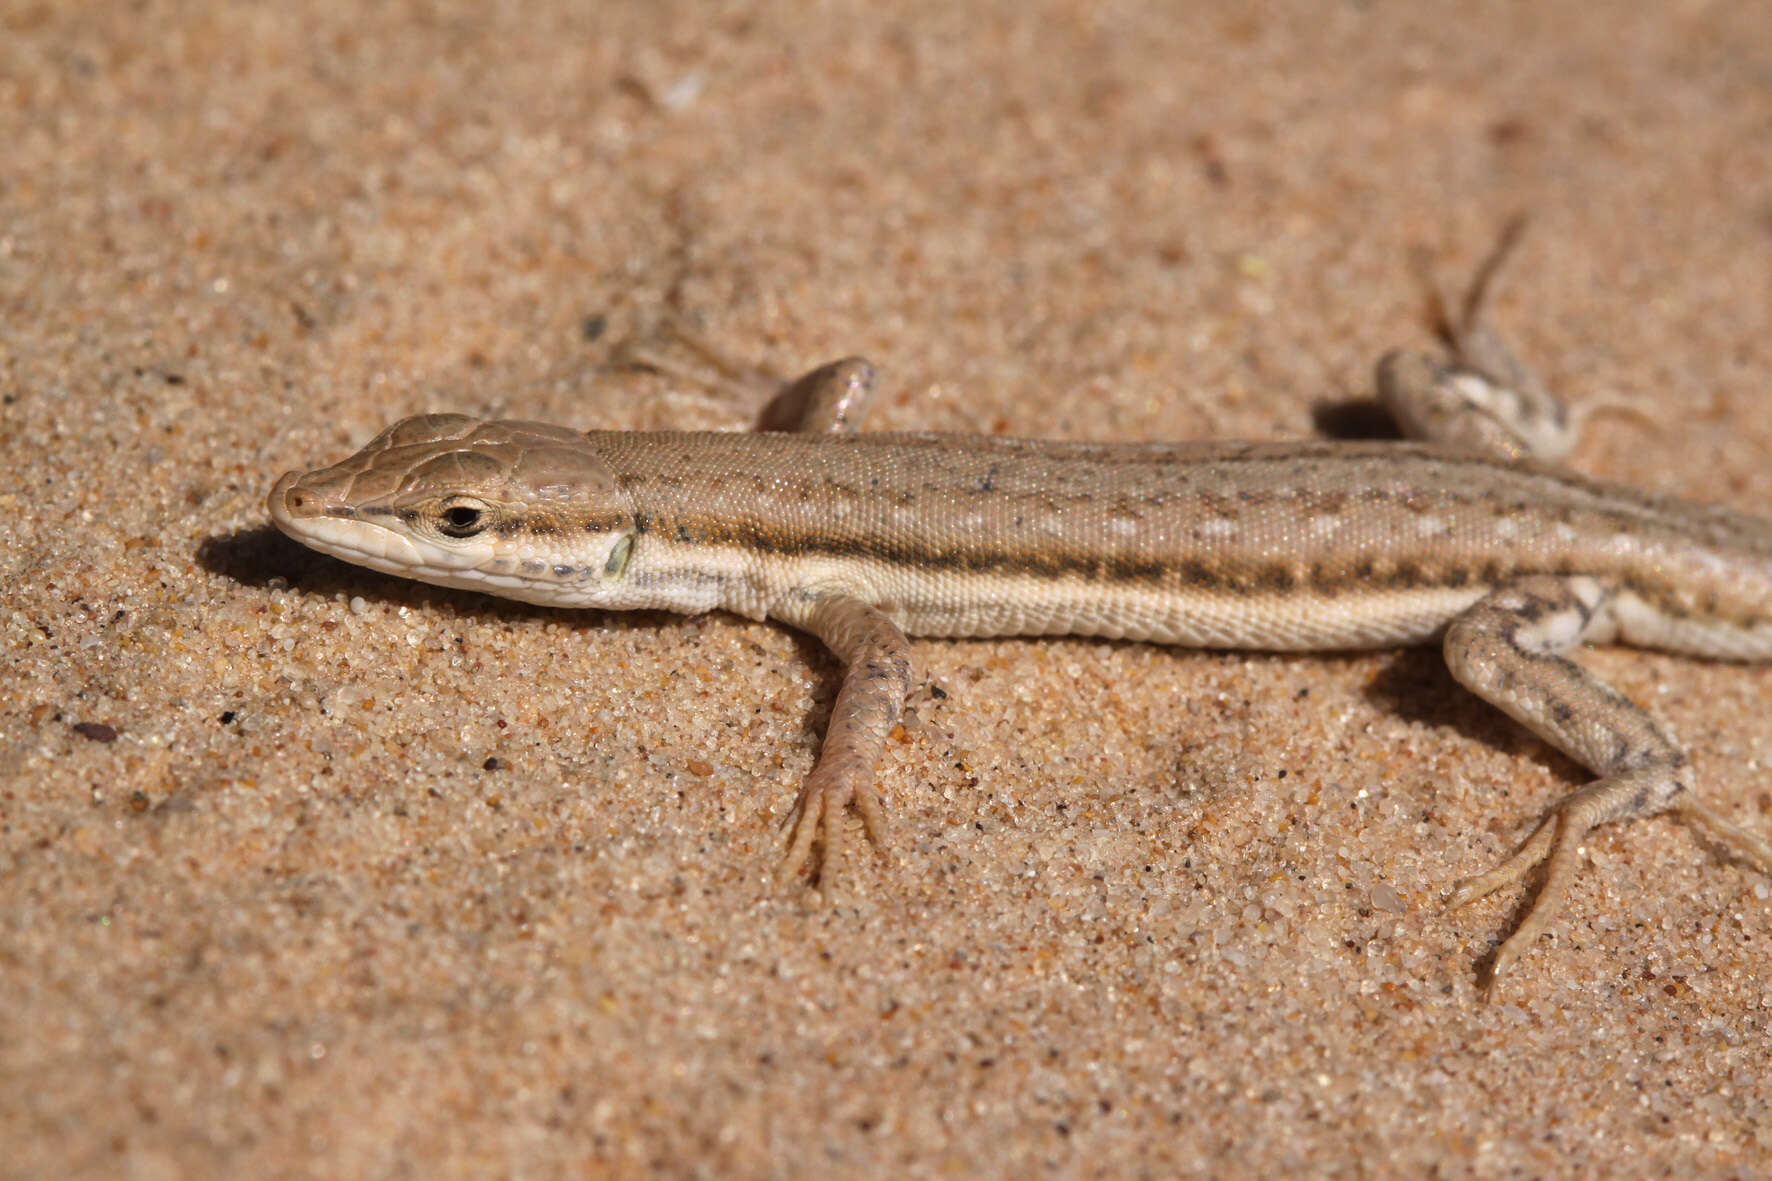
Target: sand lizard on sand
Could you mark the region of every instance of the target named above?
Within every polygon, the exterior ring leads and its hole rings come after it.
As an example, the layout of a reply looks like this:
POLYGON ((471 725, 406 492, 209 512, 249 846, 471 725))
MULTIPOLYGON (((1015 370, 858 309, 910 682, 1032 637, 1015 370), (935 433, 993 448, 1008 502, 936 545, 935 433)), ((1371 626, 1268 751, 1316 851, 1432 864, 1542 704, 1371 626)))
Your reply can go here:
POLYGON ((282 531, 318 550, 386 572, 541 604, 604 609, 714 610, 777 620, 817 635, 846 666, 821 754, 799 793, 783 871, 798 874, 819 842, 827 874, 841 852, 843 810, 853 804, 876 841, 886 832, 873 771, 914 677, 910 636, 1090 635, 1201 647, 1302 651, 1440 644, 1456 679, 1598 776, 1554 806, 1512 857, 1457 889, 1455 905, 1486 895, 1545 865, 1543 883, 1525 919, 1494 955, 1490 986, 1545 928, 1575 873, 1583 834, 1604 821, 1674 812, 1702 825, 1751 866, 1772 873, 1772 846, 1696 798, 1687 753, 1655 718, 1567 657, 1579 645, 1614 641, 1719 660, 1772 661, 1772 522, 1585 478, 1547 464, 1572 446, 1579 418, 1540 387, 1483 325, 1482 302, 1510 232, 1447 325, 1452 362, 1393 352, 1378 363, 1378 394, 1406 432, 1433 442, 1100 444, 858 430, 873 373, 853 358, 817 369, 783 392, 800 429, 783 433, 602 432, 440 413, 401 420, 342 463, 277 481, 268 509, 282 531))

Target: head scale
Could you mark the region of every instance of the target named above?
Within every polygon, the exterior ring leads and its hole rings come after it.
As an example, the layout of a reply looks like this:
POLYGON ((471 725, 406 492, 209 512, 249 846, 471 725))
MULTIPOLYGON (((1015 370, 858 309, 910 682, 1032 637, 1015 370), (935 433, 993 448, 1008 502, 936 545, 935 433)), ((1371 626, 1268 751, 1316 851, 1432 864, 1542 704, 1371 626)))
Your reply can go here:
POLYGON ((321 551, 380 570, 433 583, 482 590, 536 602, 594 606, 609 583, 620 578, 633 542, 635 516, 612 472, 584 435, 569 429, 521 421, 487 421, 461 415, 428 415, 406 419, 389 427, 356 454, 330 467, 283 476, 267 500, 272 519, 285 533, 321 551))

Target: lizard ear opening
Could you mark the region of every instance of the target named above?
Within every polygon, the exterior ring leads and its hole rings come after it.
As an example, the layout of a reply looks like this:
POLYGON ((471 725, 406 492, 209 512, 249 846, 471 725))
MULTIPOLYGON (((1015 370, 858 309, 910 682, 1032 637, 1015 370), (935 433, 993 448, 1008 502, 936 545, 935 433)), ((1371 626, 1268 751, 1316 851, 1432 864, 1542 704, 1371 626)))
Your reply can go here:
POLYGON ((622 535, 611 550, 605 564, 604 575, 611 579, 620 578, 631 556, 634 542, 634 533, 630 532, 622 535))

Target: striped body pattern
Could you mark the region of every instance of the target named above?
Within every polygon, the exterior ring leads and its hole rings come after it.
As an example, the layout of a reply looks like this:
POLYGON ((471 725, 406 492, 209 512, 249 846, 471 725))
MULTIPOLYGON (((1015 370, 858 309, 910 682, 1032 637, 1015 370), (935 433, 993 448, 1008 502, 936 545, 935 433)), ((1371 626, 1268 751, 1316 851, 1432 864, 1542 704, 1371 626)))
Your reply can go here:
POLYGON ((1672 813, 1705 828, 1744 863, 1772 874, 1772 845, 1697 797, 1687 753, 1659 721, 1570 658, 1583 644, 1617 642, 1718 660, 1772 661, 1772 522, 1588 478, 1548 463, 1571 448, 1580 418, 1539 386, 1480 322, 1490 263, 1449 331, 1453 361, 1393 352, 1376 369, 1378 396, 1421 442, 1106 444, 860 430, 873 370, 856 358, 811 371, 777 396, 798 430, 775 433, 602 432, 440 413, 396 422, 348 460, 276 482, 267 509, 283 532, 328 555, 424 581, 561 607, 727 612, 779 621, 817 636, 846 668, 821 753, 800 791, 783 876, 836 865, 850 806, 882 847, 888 826, 874 771, 914 678, 911 636, 1091 635, 1186 646, 1299 651, 1439 643, 1456 680, 1597 775, 1551 808, 1512 856, 1457 888, 1455 906, 1518 882, 1542 864, 1543 882, 1522 923, 1494 952, 1488 990, 1547 927, 1576 872, 1583 835, 1607 821, 1672 813))
POLYGON ((1088 635, 1192 646, 1302 651, 1426 644, 1486 592, 1529 574, 1592 575, 1620 588, 1648 622, 1626 640, 1718 659, 1772 657, 1772 525, 1747 516, 1600 483, 1560 469, 1408 443, 1227 443, 1114 445, 926 434, 588 432, 435 414, 402 422, 345 464, 305 475, 272 500, 354 504, 359 522, 378 512, 417 529, 425 511, 443 511, 431 485, 444 466, 455 494, 474 491, 493 514, 482 564, 338 553, 397 574, 433 569, 437 582, 547 605, 696 612, 721 609, 759 620, 802 587, 840 586, 878 607, 909 634, 935 636, 1088 635), (618 577, 608 573, 611 543, 624 537, 629 547, 618 577), (468 481, 476 461, 504 450, 477 485, 468 481), (376 488, 365 487, 364 456, 374 456, 376 488))

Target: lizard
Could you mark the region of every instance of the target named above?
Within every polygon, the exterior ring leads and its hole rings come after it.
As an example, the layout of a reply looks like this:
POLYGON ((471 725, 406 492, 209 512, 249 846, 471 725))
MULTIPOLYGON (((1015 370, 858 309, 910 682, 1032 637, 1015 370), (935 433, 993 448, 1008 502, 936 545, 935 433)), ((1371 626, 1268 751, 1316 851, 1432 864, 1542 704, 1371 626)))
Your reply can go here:
POLYGON ((874 369, 858 357, 819 367, 784 388, 777 399, 798 429, 766 432, 594 431, 457 414, 425 414, 396 422, 343 462, 278 479, 266 502, 275 526, 315 550, 384 572, 538 604, 611 610, 723 611, 782 623, 815 635, 845 667, 821 750, 791 810, 782 878, 830 874, 844 847, 844 814, 853 807, 877 847, 889 841, 875 768, 914 681, 912 637, 1083 635, 1197 647, 1299 652, 1439 644, 1454 679, 1596 775, 1550 808, 1512 855, 1453 890, 1457 907, 1544 872, 1523 918, 1492 954, 1485 996, 1547 927, 1567 894, 1586 833, 1604 822, 1673 813, 1708 831, 1745 864, 1772 874, 1772 844, 1697 797, 1689 755, 1663 723, 1570 658, 1583 644, 1613 642, 1718 660, 1772 661, 1772 521, 1580 476, 1553 463, 1571 449, 1587 412, 1568 408, 1526 369, 1487 324, 1490 280, 1518 237, 1516 223, 1480 268, 1458 310, 1440 300, 1448 357, 1393 350, 1376 365, 1377 396, 1412 441, 1096 443, 862 430, 874 369))

